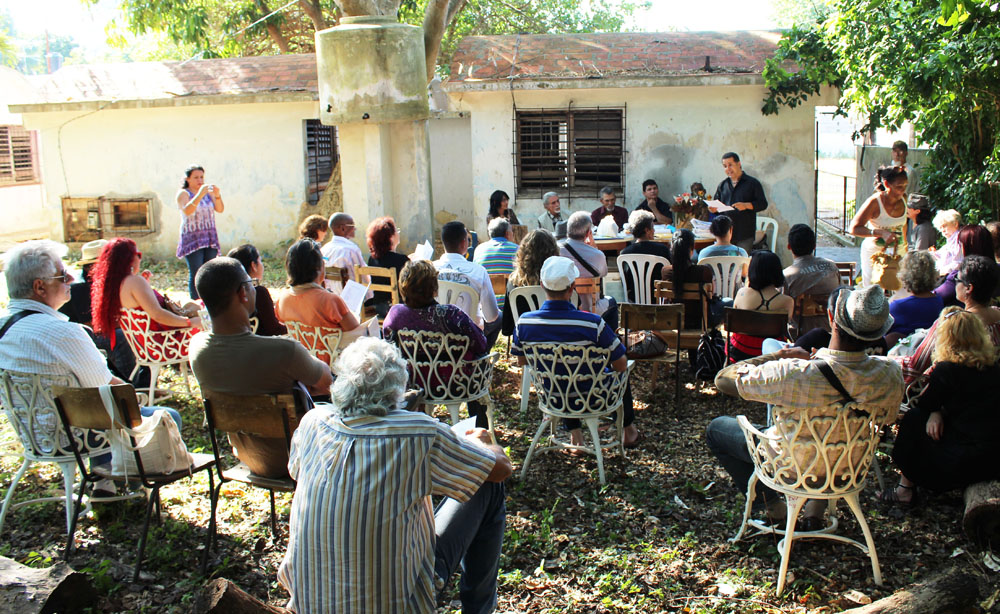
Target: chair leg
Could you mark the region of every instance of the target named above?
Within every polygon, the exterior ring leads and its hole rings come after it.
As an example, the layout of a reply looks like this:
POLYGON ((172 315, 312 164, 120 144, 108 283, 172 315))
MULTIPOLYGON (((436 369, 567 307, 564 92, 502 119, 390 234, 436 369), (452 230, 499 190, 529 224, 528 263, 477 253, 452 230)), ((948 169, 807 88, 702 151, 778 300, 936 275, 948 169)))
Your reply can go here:
POLYGON ((23 461, 21 466, 15 475, 10 485, 0 510, 0 533, 2 531, 9 506, 16 488, 32 461, 31 461, 26 458, 23 461))
POLYGON ((875 584, 881 586, 882 582, 880 567, 873 537, 860 505, 857 493, 852 493, 844 497, 848 505, 855 516, 863 532, 868 550, 868 554, 871 562, 875 584))
POLYGON ((740 540, 743 536, 746 530, 751 514, 752 506, 756 496, 756 486, 758 479, 755 471, 748 483, 745 508, 743 518, 738 532, 731 541, 735 542, 740 540))
MULTIPOLYGON (((72 486, 67 490, 65 503, 69 514, 67 534, 67 545, 64 554, 64 560, 68 561, 72 551, 78 515, 83 506, 83 499, 87 483, 87 476, 83 475, 79 493, 75 504, 73 504, 72 491, 72 486)), ((75 464, 73 469, 74 471, 73 480, 75 483, 75 464)))
POLYGON ((202 575, 206 574, 208 563, 215 539, 216 519, 216 505, 214 481, 212 469, 208 468, 209 487, 210 509, 210 519, 206 539, 206 545, 201 566, 202 575))
POLYGON ((597 418, 590 418, 585 421, 590 432, 594 448, 598 466, 599 478, 601 485, 606 485, 606 480, 602 449, 599 433, 599 426, 597 418))
POLYGON ((149 496, 147 502, 145 519, 142 531, 133 579, 133 582, 138 582, 141 570, 150 524, 154 503, 159 498, 159 488, 158 486, 153 489, 153 493, 149 496))
POLYGON ((185 361, 180 363, 180 372, 185 384, 187 394, 190 396, 191 392, 188 362, 185 361))
MULTIPOLYGON (((75 483, 75 479, 77 466, 75 462, 59 463, 63 475, 66 513, 67 529, 68 533, 72 536, 71 524, 75 524, 76 516, 79 510, 74 510, 72 504, 73 487, 75 483)), ((81 482, 81 494, 83 493, 86 481, 81 482)))
POLYGON ((150 370, 150 375, 149 394, 148 398, 150 406, 156 406, 155 392, 158 381, 158 376, 161 368, 159 364, 155 363, 151 363, 149 366, 150 370))
POLYGON ((785 535, 781 543, 781 560, 778 579, 778 584, 776 594, 779 595, 783 592, 790 555, 794 538, 794 533, 796 521, 799 514, 807 499, 799 496, 786 495, 787 507, 787 511, 785 535))
POLYGON ((544 430, 551 422, 551 418, 546 415, 543 419, 536 432, 529 447, 529 449, 523 464, 520 477, 523 481, 525 477, 529 466, 535 452, 536 446, 544 430))
POLYGON ((270 499, 271 521, 272 538, 277 539, 278 535, 277 522, 276 517, 275 494, 273 489, 269 491, 270 499))
POLYGON ((521 402, 520 407, 521 415, 524 416, 527 414, 528 407, 530 400, 529 398, 530 394, 531 380, 529 371, 530 367, 526 364, 522 367, 521 388, 521 402))
MULTIPOLYGON (((461 404, 448 404, 446 406, 449 412, 451 420, 451 425, 457 424, 460 420, 460 412, 461 404)), ((468 405, 466 402, 467 414, 468 412, 468 405)))

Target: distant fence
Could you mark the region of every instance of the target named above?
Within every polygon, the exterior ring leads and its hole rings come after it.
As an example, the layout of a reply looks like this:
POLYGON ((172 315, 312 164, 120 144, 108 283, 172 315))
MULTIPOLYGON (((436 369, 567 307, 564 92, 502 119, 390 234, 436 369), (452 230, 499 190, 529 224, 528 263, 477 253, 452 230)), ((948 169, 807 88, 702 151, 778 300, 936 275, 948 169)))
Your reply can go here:
POLYGON ((820 170, 816 170, 817 200, 817 219, 828 224, 840 232, 846 234, 848 230, 848 226, 855 213, 856 177, 820 170))

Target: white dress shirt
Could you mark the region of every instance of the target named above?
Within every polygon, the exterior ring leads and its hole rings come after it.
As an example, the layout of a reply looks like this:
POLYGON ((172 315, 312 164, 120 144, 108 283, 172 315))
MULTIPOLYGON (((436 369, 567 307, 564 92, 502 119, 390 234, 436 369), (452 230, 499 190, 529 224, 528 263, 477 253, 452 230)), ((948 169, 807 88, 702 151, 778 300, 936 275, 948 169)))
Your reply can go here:
POLYGON ((481 328, 484 322, 492 322, 501 316, 489 274, 483 266, 467 260, 462 255, 455 253, 444 253, 434 264, 439 273, 439 279, 461 283, 468 285, 479 293, 480 305, 477 315, 470 314, 481 328))
POLYGON ((344 237, 334 235, 332 240, 323 247, 322 251, 325 261, 325 266, 329 267, 334 266, 346 269, 349 278, 356 281, 354 275, 354 265, 365 266, 364 258, 360 248, 352 241, 344 237))

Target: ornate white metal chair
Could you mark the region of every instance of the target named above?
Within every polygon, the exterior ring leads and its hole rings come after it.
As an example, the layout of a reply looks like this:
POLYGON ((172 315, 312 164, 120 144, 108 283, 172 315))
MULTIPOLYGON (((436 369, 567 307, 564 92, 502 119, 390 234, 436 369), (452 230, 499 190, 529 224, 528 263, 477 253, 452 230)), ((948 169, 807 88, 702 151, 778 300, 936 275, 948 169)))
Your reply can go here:
MULTIPOLYGON (((73 521, 73 491, 76 480, 76 461, 70 441, 61 425, 50 387, 54 385, 70 386, 75 383, 67 376, 41 376, 0 369, 0 399, 9 422, 17 434, 22 447, 23 462, 13 478, 0 510, 0 532, 2 530, 6 515, 9 509, 32 503, 50 501, 65 501, 67 533, 73 521), (63 473, 64 496, 48 497, 21 502, 11 506, 13 495, 17 486, 33 462, 51 462, 57 464, 63 473)), ((88 458, 110 452, 110 444, 103 432, 73 430, 72 435, 83 457, 88 458)))
MULTIPOLYGON (((540 309, 547 297, 544 289, 540 286, 522 286, 511 290, 509 296, 511 312, 513 316, 515 327, 523 313, 540 309)), ((531 384, 530 366, 526 364, 522 367, 521 390, 521 403, 520 408, 522 415, 526 413, 528 407, 531 384)))
POLYGON ((404 359, 408 362, 410 375, 409 382, 411 388, 423 388, 425 395, 424 400, 425 406, 443 405, 447 407, 453 424, 459 422, 459 412, 461 405, 473 401, 480 401, 486 405, 490 433, 494 433, 493 404, 490 394, 493 366, 497 354, 493 352, 469 361, 464 358, 470 342, 464 335, 426 331, 401 330, 396 333, 396 340, 404 359))
POLYGON ((154 398, 159 373, 163 366, 177 365, 184 380, 187 393, 191 393, 188 368, 189 343, 194 329, 189 327, 159 331, 150 329, 151 319, 143 309, 121 309, 121 327, 136 360, 136 367, 130 375, 131 380, 141 367, 149 367, 150 373, 149 396, 139 402, 149 405, 153 405, 167 397, 154 398))
POLYGON ((658 264, 667 266, 671 264, 667 259, 658 256, 638 254, 618 255, 617 262, 618 267, 623 283, 627 302, 635 304, 652 305, 658 302, 654 295, 654 285, 653 274, 658 264), (632 292, 629 291, 629 284, 626 277, 631 280, 632 292))
POLYGON ((623 402, 626 384, 633 365, 630 360, 628 370, 620 372, 605 369, 609 365, 610 350, 592 346, 581 346, 553 343, 529 343, 523 345, 525 357, 531 368, 531 378, 539 397, 539 405, 543 418, 533 438, 522 468, 521 478, 524 479, 533 456, 538 453, 554 449, 579 449, 596 456, 600 483, 606 484, 602 450, 617 447, 624 458, 623 433, 623 402), (589 428, 593 447, 574 445, 558 440, 556 436, 556 422, 564 418, 580 419, 589 428), (613 441, 602 442, 599 435, 599 420, 614 413, 616 431, 613 441), (541 448, 536 446, 547 426, 550 430, 551 445, 541 448))
POLYGON ((285 321, 288 336, 298 341, 307 349, 312 356, 332 366, 340 351, 340 345, 344 332, 340 329, 307 325, 296 321, 285 321))
POLYGON ((747 500, 742 524, 733 541, 741 539, 749 526, 756 530, 753 536, 768 533, 783 535, 778 545, 781 556, 777 593, 783 592, 792 544, 796 538, 823 538, 854 545, 868 555, 871 561, 875 583, 881 585, 882 579, 873 537, 860 506, 858 494, 862 491, 879 442, 879 428, 895 416, 895 411, 866 407, 852 402, 811 409, 791 411, 779 406, 774 407, 775 425, 765 433, 754 427, 744 415, 737 417, 756 469, 748 485, 747 500), (786 528, 782 530, 749 518, 757 481, 786 496, 787 508, 786 528), (824 499, 829 501, 830 520, 823 530, 795 533, 795 522, 807 499, 824 499), (838 524, 834 510, 837 499, 844 499, 856 518, 864 534, 865 544, 835 533, 838 524))
POLYGON ((737 256, 716 256, 700 259, 697 264, 712 267, 715 287, 715 293, 723 298, 735 298, 737 292, 742 285, 742 275, 744 266, 751 260, 747 257, 737 256))
POLYGON ((769 246, 770 251, 775 252, 778 232, 778 225, 777 220, 766 216, 757 215, 756 218, 756 230, 764 232, 766 242, 769 246))
POLYGON ((479 293, 469 285, 464 284, 457 282, 438 279, 438 293, 436 299, 439 304, 450 304, 458 306, 465 313, 475 320, 477 316, 480 297, 479 293))

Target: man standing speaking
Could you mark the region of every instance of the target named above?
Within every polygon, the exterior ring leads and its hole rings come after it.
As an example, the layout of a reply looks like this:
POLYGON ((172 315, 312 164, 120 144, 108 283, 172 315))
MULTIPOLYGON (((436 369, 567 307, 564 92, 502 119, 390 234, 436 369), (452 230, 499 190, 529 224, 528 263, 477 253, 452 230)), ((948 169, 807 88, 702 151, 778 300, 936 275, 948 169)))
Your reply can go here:
MULTIPOLYGON (((731 240, 733 244, 743 248, 749 255, 754 242, 756 227, 756 212, 767 209, 768 203, 761 183, 755 178, 743 172, 738 153, 728 152, 722 156, 722 165, 727 178, 720 183, 715 192, 714 199, 734 208, 736 210, 724 212, 733 220, 733 235, 731 240)), ((709 208, 715 213, 714 207, 709 208)))

